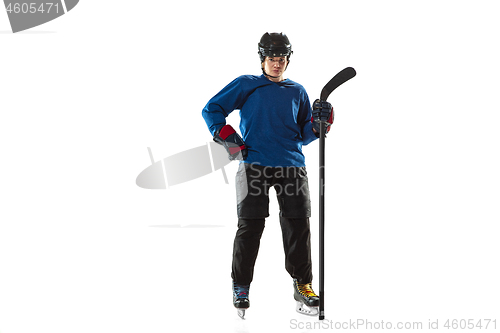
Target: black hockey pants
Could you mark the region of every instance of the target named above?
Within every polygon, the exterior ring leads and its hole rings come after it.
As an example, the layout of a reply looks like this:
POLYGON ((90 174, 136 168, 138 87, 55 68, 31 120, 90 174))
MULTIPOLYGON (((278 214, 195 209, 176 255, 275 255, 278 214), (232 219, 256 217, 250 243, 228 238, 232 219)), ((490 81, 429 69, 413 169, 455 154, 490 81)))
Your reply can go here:
POLYGON ((238 229, 235 236, 233 252, 232 277, 237 284, 250 284, 253 278, 254 267, 258 252, 261 238, 265 224, 265 218, 269 216, 269 190, 271 186, 275 188, 280 209, 280 219, 285 257, 285 268, 292 277, 297 279, 299 283, 308 283, 312 281, 312 272, 309 219, 311 210, 307 174, 304 167, 280 167, 276 168, 260 166, 253 164, 241 163, 236 178, 238 209, 238 229))

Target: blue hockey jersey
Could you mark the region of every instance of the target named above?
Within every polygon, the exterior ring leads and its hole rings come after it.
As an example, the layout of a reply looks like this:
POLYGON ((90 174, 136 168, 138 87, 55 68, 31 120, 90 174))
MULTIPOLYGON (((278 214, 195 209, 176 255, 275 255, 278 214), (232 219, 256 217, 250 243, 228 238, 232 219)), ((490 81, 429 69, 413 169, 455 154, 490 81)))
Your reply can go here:
POLYGON ((217 129, 226 124, 226 118, 233 110, 240 110, 240 131, 243 139, 248 149, 248 156, 244 162, 258 164, 271 167, 288 166, 300 167, 305 166, 305 160, 301 147, 308 144, 317 138, 312 130, 311 117, 311 106, 309 98, 303 86, 289 79, 279 82, 272 82, 264 76, 244 75, 232 81, 210 100, 203 109, 202 114, 213 137, 217 129))

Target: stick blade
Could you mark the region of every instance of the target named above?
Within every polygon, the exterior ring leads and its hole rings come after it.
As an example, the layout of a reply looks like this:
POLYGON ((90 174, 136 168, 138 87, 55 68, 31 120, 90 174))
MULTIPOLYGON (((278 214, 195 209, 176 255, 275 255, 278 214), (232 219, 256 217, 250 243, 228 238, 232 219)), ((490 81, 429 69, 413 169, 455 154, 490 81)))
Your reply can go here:
POLYGON ((326 101, 330 94, 337 88, 344 83, 352 78, 356 75, 356 73, 355 69, 351 67, 347 67, 335 75, 324 87, 321 92, 320 98, 322 101, 326 101))

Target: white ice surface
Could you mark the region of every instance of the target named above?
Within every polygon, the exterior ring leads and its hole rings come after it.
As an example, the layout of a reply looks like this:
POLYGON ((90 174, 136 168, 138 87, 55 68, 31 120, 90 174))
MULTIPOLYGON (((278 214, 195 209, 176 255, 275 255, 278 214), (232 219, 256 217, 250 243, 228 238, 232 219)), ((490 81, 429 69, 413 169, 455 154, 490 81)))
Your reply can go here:
MULTIPOLYGON (((414 4, 398 1, 321 1, 251 4, 243 10, 233 1, 129 2, 116 1, 81 1, 69 14, 25 33, 11 34, 6 14, 0 14, 0 333, 49 333, 283 332, 332 331, 336 324, 363 321, 376 323, 422 322, 424 330, 437 319, 442 330, 446 319, 496 319, 500 327, 498 252, 500 181, 499 143, 500 103, 498 98, 500 70, 498 40, 500 28, 495 1, 420 1, 414 4), (226 167, 230 185, 225 185, 221 171, 165 190, 145 190, 134 185, 136 176, 151 163, 148 146, 157 160, 204 144, 212 139, 200 114, 207 100, 239 74, 260 74, 256 44, 265 31, 287 32, 295 50, 286 75, 305 86, 313 100, 333 74, 350 65, 359 75, 333 93, 330 100, 336 109, 336 120, 327 140, 326 318, 332 321, 314 328, 315 319, 296 314, 290 278, 285 271, 276 203, 273 197, 250 294, 252 305, 242 322, 232 306, 230 277, 232 242, 236 229, 234 185, 235 163, 226 167)), ((313 204, 312 230, 313 234, 314 288, 318 291, 317 276, 317 142, 305 147, 313 204)), ((227 119, 236 129, 239 119, 236 111, 227 119)))

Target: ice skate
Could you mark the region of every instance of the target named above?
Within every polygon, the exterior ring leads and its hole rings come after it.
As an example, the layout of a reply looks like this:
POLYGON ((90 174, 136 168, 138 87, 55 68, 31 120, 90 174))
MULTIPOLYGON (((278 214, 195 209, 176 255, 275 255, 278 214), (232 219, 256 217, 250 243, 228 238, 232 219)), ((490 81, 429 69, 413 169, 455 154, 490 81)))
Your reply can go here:
POLYGON ((249 308, 250 304, 249 299, 249 285, 244 285, 236 284, 233 280, 233 304, 238 311, 238 316, 243 319, 245 319, 245 310, 249 308))
POLYGON ((315 294, 312 288, 311 283, 305 284, 299 284, 295 278, 294 280, 294 298, 297 302, 296 310, 300 313, 307 315, 314 316, 318 315, 319 311, 319 296, 315 294))

